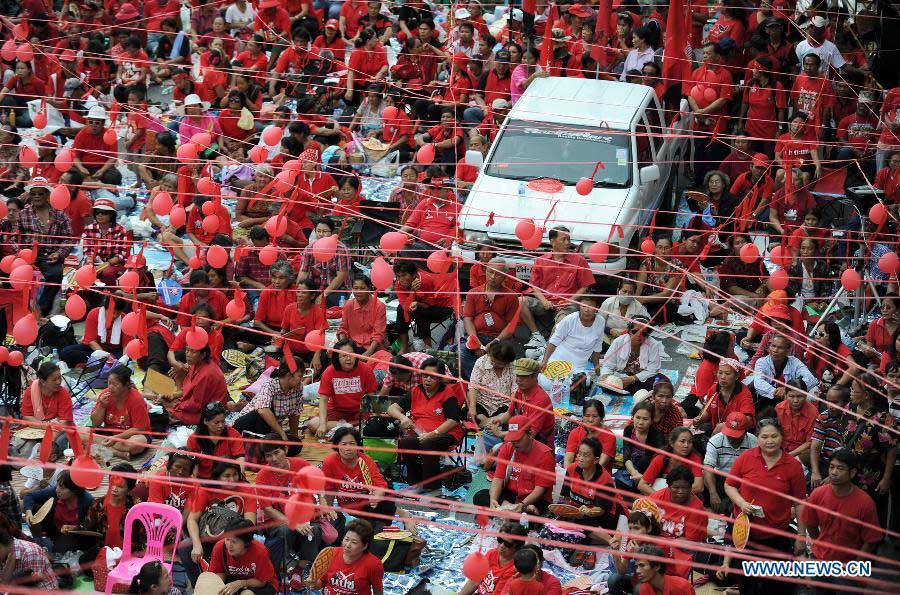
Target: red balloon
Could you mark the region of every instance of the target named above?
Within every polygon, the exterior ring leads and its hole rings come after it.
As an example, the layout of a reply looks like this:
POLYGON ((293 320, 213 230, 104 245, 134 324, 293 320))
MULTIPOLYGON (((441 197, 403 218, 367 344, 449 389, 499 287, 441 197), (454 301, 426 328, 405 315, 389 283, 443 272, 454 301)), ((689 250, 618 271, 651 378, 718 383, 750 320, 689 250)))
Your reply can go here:
POLYGON ((769 289, 773 291, 782 290, 786 289, 789 283, 789 277, 787 271, 784 269, 777 269, 770 274, 769 283, 769 289))
POLYGON ((522 242, 526 241, 532 237, 536 228, 535 223, 532 219, 523 219, 516 224, 515 233, 518 239, 522 242))
POLYGON ((207 261, 211 267, 219 269, 224 268, 228 262, 228 254, 224 247, 217 245, 211 245, 206 254, 207 261))
POLYGON ((266 222, 264 226, 270 237, 274 238, 278 238, 282 236, 286 233, 288 225, 287 217, 285 216, 280 217, 276 215, 269 218, 266 222))
POLYGON ((0 364, 3 364, 7 362, 9 357, 9 350, 4 346, 0 346, 0 364))
POLYGON ((283 170, 298 172, 302 171, 302 164, 301 160, 297 159, 292 159, 287 161, 286 161, 282 167, 283 170))
POLYGON ((654 241, 650 237, 646 237, 640 244, 640 249, 642 253, 646 255, 650 255, 654 254, 656 245, 654 241))
POLYGON ((698 103, 702 101, 704 96, 705 87, 698 84, 693 87, 690 92, 690 96, 695 99, 698 103))
POLYGON ((116 131, 112 128, 107 128, 103 135, 103 139, 106 144, 110 146, 118 144, 118 137, 116 131))
POLYGON ((36 113, 32 119, 32 123, 34 127, 40 130, 44 129, 47 124, 47 115, 45 111, 41 111, 36 113))
POLYGON ((887 221, 888 213, 886 208, 882 203, 878 202, 871 207, 869 213, 869 220, 876 225, 882 225, 887 221))
POLYGON ((99 465, 93 457, 88 454, 84 454, 79 456, 73 461, 69 470, 72 482, 88 490, 92 490, 97 488, 101 485, 104 475, 99 465))
POLYGON ((16 255, 10 254, 0 259, 0 271, 1 271, 7 274, 11 273, 12 269, 12 264, 16 259, 16 255))
POLYGON ((71 201, 71 195, 69 189, 63 183, 54 187, 50 194, 49 201, 53 209, 61 210, 65 210, 69 205, 71 201))
POLYGON ((487 575, 490 570, 490 563, 487 557, 479 551, 471 553, 464 561, 463 568, 463 573, 466 578, 476 584, 481 583, 487 575))
POLYGON ((786 267, 790 266, 792 259, 789 251, 782 245, 777 245, 770 250, 769 255, 770 260, 775 264, 782 267, 786 267))
POLYGON ((91 265, 85 265, 76 270, 75 279, 79 286, 86 289, 92 286, 96 280, 96 276, 97 276, 95 268, 91 265))
POLYGON ((23 261, 28 264, 34 264, 35 256, 31 248, 21 249, 17 257, 23 261))
POLYGON ((253 162, 257 164, 261 164, 268 160, 268 152, 267 148, 261 145, 256 145, 249 150, 248 155, 253 162))
POLYGON ((121 329, 124 334, 134 337, 138 335, 140 331, 140 322, 141 322, 139 313, 135 312, 129 312, 123 316, 121 324, 121 329))
POLYGON ((427 144, 418 149, 416 156, 416 161, 421 164, 425 165, 429 165, 434 162, 435 156, 435 149, 433 144, 427 144))
POLYGON ((21 257, 17 256, 15 260, 13 261, 12 268, 13 271, 17 268, 21 266, 29 265, 30 263, 25 261, 21 257))
POLYGON ((66 316, 73 321, 80 321, 86 313, 86 305, 83 299, 78 294, 73 294, 66 300, 65 309, 66 316))
POLYGON ((381 249, 385 252, 390 254, 400 251, 406 245, 408 238, 405 233, 395 232, 386 232, 381 238, 379 243, 381 249))
POLYGON ((315 515, 315 507, 311 500, 311 496, 307 494, 296 493, 289 498, 285 505, 285 514, 287 518, 289 528, 294 529, 298 526, 310 521, 315 515))
POLYGON ((188 266, 193 270, 199 270, 203 265, 202 259, 198 256, 194 256, 189 259, 188 266))
POLYGON ((610 247, 608 243, 604 242, 597 242, 588 249, 588 255, 591 261, 597 263, 601 263, 605 261, 609 255, 610 247))
POLYGON ((582 196, 586 196, 592 192, 594 184, 592 178, 583 177, 577 182, 575 187, 578 194, 582 196))
POLYGON ((742 262, 749 264, 754 262, 758 260, 760 254, 758 248, 752 243, 746 243, 741 247, 739 257, 742 262))
POLYGON ((167 192, 160 192, 153 198, 152 206, 154 213, 160 216, 169 215, 173 209, 174 203, 171 195, 167 192))
POLYGON ((37 339, 38 331, 37 323, 34 315, 29 313, 17 321, 13 328, 12 334, 17 344, 22 345, 30 345, 37 339))
POLYGON ((300 469, 298 473, 298 480, 302 480, 305 486, 310 490, 317 493, 325 489, 326 480, 322 469, 311 465, 309 465, 300 469))
POLYGON ((841 276, 841 285, 848 291, 853 291, 859 288, 861 281, 860 274, 854 269, 850 268, 850 269, 845 270, 841 276))
POLYGON ((54 159, 54 164, 57 170, 63 173, 71 169, 73 165, 73 155, 71 149, 65 148, 58 153, 54 159))
POLYGON ((311 351, 317 351, 325 347, 325 339, 324 332, 318 329, 308 332, 304 339, 307 348, 311 351))
POLYGON ((714 88, 710 87, 706 87, 703 92, 703 96, 704 100, 708 103, 712 103, 718 99, 718 94, 714 88))
POLYGON ((536 227, 532 236, 528 240, 522 241, 523 247, 529 250, 535 249, 539 247, 542 241, 544 232, 544 228, 536 227))
POLYGON ((219 223, 220 223, 218 215, 212 214, 203 218, 202 225, 202 229, 208 233, 215 233, 219 228, 219 223))
POLYGON ((196 144, 200 147, 205 150, 209 148, 212 143, 212 137, 210 133, 204 132, 198 132, 191 136, 190 142, 196 144))
POLYGON ((207 331, 201 327, 195 327, 187 331, 185 339, 187 346, 195 350, 199 350, 202 349, 208 345, 209 337, 207 331))
POLYGON ((196 159, 200 149, 198 145, 189 142, 178 147, 176 154, 179 160, 186 161, 192 161, 196 159))
POLYGON ((270 126, 265 129, 262 134, 262 138, 266 145, 273 147, 279 145, 283 137, 284 133, 282 127, 270 126))
POLYGON ((896 274, 900 260, 896 252, 889 252, 884 254, 879 258, 878 265, 880 271, 887 274, 896 274))
POLYGON ((466 341, 466 346, 469 350, 474 351, 478 350, 482 348, 482 344, 477 335, 469 335, 466 341))
POLYGON ((16 52, 17 48, 16 43, 14 39, 10 38, 4 43, 0 49, 0 57, 5 61, 12 62, 16 57, 16 52))
POLYGON ((36 152, 29 146, 25 145, 20 151, 19 156, 19 160, 22 165, 27 168, 32 168, 36 166, 38 159, 36 152))
POLYGON ((206 195, 211 195, 218 194, 219 190, 218 186, 211 178, 207 177, 203 177, 198 180, 197 184, 197 188, 200 193, 206 195))
POLYGON ((34 57, 34 52, 31 44, 26 42, 17 48, 16 53, 16 59, 22 62, 31 62, 34 57))
POLYGON ((270 266, 274 264, 277 260, 278 256, 278 250, 274 245, 270 244, 262 248, 259 252, 259 260, 263 265, 270 266))
POLYGON ((274 184, 275 190, 281 193, 285 193, 291 190, 293 182, 296 178, 296 170, 283 170, 276 175, 274 184))
POLYGON ((337 249, 338 239, 338 235, 334 235, 316 240, 312 247, 312 252, 314 259, 320 262, 327 262, 334 258, 337 249))
POLYGON ((124 350, 126 355, 133 360, 139 360, 143 355, 143 350, 142 339, 136 338, 129 341, 126 345, 124 350))
POLYGON ((183 226, 186 222, 186 213, 184 208, 179 206, 174 206, 169 215, 169 224, 176 228, 183 226))
POLYGON ((9 277, 9 282, 14 288, 22 290, 28 288, 33 281, 33 266, 26 264, 22 264, 17 267, 14 267, 9 277))
POLYGON ((392 120, 398 116, 398 109, 393 106, 389 106, 384 109, 383 114, 383 119, 392 120))
POLYGON ((432 272, 438 274, 442 274, 447 272, 452 264, 452 261, 447 253, 443 250, 439 250, 434 252, 433 252, 427 257, 426 262, 428 269, 432 272))
POLYGON ((118 284, 121 289, 127 293, 131 293, 135 292, 140 281, 138 273, 133 270, 128 270, 118 278, 118 284))
POLYGON ((24 354, 20 351, 10 351, 8 356, 7 363, 11 366, 16 367, 21 366, 24 362, 24 354))
POLYGON ((243 318, 246 312, 246 308, 243 302, 232 298, 226 305, 225 313, 228 318, 234 321, 243 318))
POLYGON ((207 201, 202 205, 201 210, 202 214, 206 216, 213 215, 216 213, 216 204, 212 201, 207 201))
POLYGON ((393 270, 383 257, 379 256, 373 262, 371 270, 371 280, 376 289, 381 290, 386 290, 393 284, 394 278, 393 270))

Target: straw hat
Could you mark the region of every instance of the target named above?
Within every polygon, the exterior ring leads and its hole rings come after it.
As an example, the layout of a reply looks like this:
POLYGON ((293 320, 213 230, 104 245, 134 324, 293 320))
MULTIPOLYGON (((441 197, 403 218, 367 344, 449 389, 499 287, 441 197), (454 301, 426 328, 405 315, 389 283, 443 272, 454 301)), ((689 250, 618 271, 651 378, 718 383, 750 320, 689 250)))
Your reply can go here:
POLYGON ((216 574, 211 572, 202 572, 195 583, 194 592, 197 595, 217 595, 225 585, 223 580, 216 574))
POLYGON ((624 383, 620 377, 613 375, 609 375, 602 380, 599 385, 606 390, 622 394, 628 393, 624 388, 624 383))

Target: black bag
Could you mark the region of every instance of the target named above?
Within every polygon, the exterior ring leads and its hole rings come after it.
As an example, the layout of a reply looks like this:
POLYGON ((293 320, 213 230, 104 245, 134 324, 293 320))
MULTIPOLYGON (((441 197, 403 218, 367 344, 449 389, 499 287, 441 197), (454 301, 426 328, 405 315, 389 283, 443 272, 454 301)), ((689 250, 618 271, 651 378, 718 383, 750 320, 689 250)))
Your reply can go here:
POLYGON ((199 519, 198 524, 200 531, 201 539, 209 537, 216 538, 220 537, 227 529, 231 525, 242 518, 242 515, 226 506, 224 502, 218 501, 213 504, 204 510, 199 519))
POLYGON ((398 572, 407 567, 414 567, 418 565, 420 556, 426 544, 422 538, 416 537, 404 531, 384 531, 375 535, 368 550, 380 559, 386 572, 398 572))
POLYGON ((48 321, 40 327, 37 339, 37 346, 42 347, 52 347, 59 350, 77 343, 75 336, 73 325, 70 323, 66 325, 65 329, 61 330, 52 322, 48 321))
POLYGON ((151 425, 151 431, 160 434, 164 434, 168 432, 169 422, 169 414, 164 410, 162 413, 150 413, 149 417, 151 425))
POLYGON ((400 431, 398 422, 392 418, 384 416, 373 416, 366 421, 363 430, 363 436, 373 438, 398 438, 400 431))

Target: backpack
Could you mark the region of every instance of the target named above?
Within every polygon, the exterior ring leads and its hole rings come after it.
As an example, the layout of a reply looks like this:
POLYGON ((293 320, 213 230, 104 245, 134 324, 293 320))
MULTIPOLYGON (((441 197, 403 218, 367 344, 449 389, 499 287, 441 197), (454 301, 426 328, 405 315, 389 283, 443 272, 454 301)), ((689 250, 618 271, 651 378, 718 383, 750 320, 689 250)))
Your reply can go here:
POLYGON ((213 500, 200 516, 198 523, 200 531, 201 539, 208 537, 219 538, 233 523, 242 518, 242 515, 227 505, 232 497, 223 500, 213 500))

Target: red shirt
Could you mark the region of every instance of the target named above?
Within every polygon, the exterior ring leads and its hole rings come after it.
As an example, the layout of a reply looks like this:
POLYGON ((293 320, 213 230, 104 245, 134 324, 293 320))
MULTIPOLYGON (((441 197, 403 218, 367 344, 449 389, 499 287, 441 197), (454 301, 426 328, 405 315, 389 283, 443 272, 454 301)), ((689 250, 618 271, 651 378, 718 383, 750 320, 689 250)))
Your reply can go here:
POLYGON ((544 588, 542 583, 533 579, 514 578, 513 580, 509 581, 502 593, 505 595, 544 595, 544 588))
POLYGON ((407 136, 407 143, 410 148, 415 147, 414 131, 412 123, 408 116, 402 110, 398 110, 398 115, 394 118, 385 118, 383 121, 382 138, 384 142, 391 143, 396 142, 401 136, 407 136))
POLYGON ((518 309, 518 296, 509 294, 497 293, 489 296, 486 290, 486 286, 474 287, 467 295, 463 311, 464 318, 471 318, 477 334, 492 337, 497 337, 514 317, 518 309))
POLYGON ((341 411, 359 413, 362 396, 378 391, 378 385, 369 363, 359 361, 351 371, 338 370, 332 365, 325 369, 320 380, 319 394, 329 398, 331 408, 341 411))
POLYGON ((384 567, 380 559, 367 551, 364 555, 350 566, 344 562, 343 547, 337 547, 331 563, 324 575, 323 595, 346 595, 369 594, 373 592, 381 592, 383 588, 384 567))
POLYGON ((662 516, 661 529, 664 536, 675 538, 684 538, 691 541, 699 542, 705 540, 707 533, 707 521, 703 503, 695 496, 691 494, 689 502, 681 506, 691 510, 690 512, 670 506, 665 508, 665 504, 673 503, 669 487, 657 491, 650 495, 651 499, 662 505, 662 516))
POLYGON ((812 403, 806 400, 797 413, 792 410, 789 403, 787 399, 775 405, 775 411, 779 422, 782 426, 784 431, 782 447, 785 452, 789 453, 804 444, 810 442, 815 421, 818 414, 818 408, 812 403))
MULTIPOLYGON (((150 431, 149 407, 140 392, 137 388, 132 387, 120 408, 110 396, 105 410, 105 414, 102 429, 120 432, 130 429, 150 431)), ((100 395, 98 400, 110 394, 107 388, 100 395)), ((94 412, 99 407, 95 403, 94 412)))
MULTIPOLYGON (((763 508, 765 516, 761 518, 755 517, 752 520, 754 532, 763 533, 763 539, 773 536, 764 530, 768 527, 786 530, 790 521, 793 503, 781 494, 801 500, 807 498, 805 477, 801 463, 794 457, 785 453, 771 468, 767 468, 759 447, 755 447, 740 455, 735 461, 726 484, 739 488, 739 492, 744 499, 763 508), (769 488, 765 492, 760 487, 769 488)), ((738 515, 742 511, 735 507, 734 514, 738 515)))
MULTIPOLYGON (((681 462, 667 456, 657 454, 653 458, 643 475, 643 480, 650 485, 660 477, 664 477, 667 472, 673 468, 675 464, 681 464, 681 462)), ((686 458, 692 462, 687 466, 695 477, 702 477, 702 460, 700 456, 697 452, 693 451, 686 458)))
POLYGON ((386 305, 374 296, 371 296, 366 304, 362 307, 354 297, 346 302, 342 311, 342 318, 338 332, 349 337, 357 346, 368 347, 374 341, 379 341, 383 346, 386 342, 386 305))
POLYGON ((201 210, 195 206, 189 210, 186 226, 186 231, 194 236, 204 244, 209 244, 217 234, 223 234, 231 237, 232 232, 231 221, 230 215, 226 207, 220 204, 216 209, 214 214, 218 219, 218 227, 211 232, 207 232, 203 227, 203 222, 206 217, 201 210))
POLYGON ((325 317, 325 313, 321 307, 313 304, 307 313, 301 314, 298 310, 295 302, 285 306, 282 318, 282 330, 286 332, 292 332, 291 338, 295 342, 290 346, 293 350, 301 352, 309 352, 304 343, 301 343, 309 332, 315 330, 326 330, 330 327, 325 317))
POLYGON ((479 90, 487 106, 491 106, 494 100, 499 98, 509 101, 511 96, 510 88, 511 86, 511 72, 508 72, 506 76, 502 78, 498 76, 495 70, 491 70, 487 75, 483 77, 481 86, 479 84, 479 90))
POLYGON ((832 484, 825 484, 813 490, 805 502, 827 509, 818 510, 812 506, 804 506, 800 518, 807 527, 819 527, 819 536, 813 543, 812 549, 814 557, 819 560, 837 560, 845 562, 859 558, 859 556, 831 547, 836 544, 855 550, 860 550, 863 545, 881 541, 884 536, 883 531, 870 527, 865 527, 850 519, 854 519, 877 527, 881 526, 873 500, 865 491, 854 485, 848 495, 840 497, 836 495, 832 484), (848 520, 837 515, 849 516, 848 520))
POLYGON ((322 469, 325 476, 333 484, 338 484, 330 487, 326 486, 326 490, 339 492, 338 499, 339 505, 343 508, 351 508, 357 510, 361 510, 369 504, 370 500, 352 494, 369 494, 370 490, 354 484, 368 485, 377 488, 387 488, 388 484, 382 475, 373 459, 364 453, 359 453, 358 463, 352 467, 345 465, 338 453, 333 452, 326 456, 322 464, 322 469), (367 470, 367 475, 361 470, 364 465, 367 470))
POLYGON ((806 161, 811 160, 810 152, 817 149, 817 143, 807 128, 803 136, 799 138, 793 138, 790 132, 785 133, 778 137, 775 149, 776 154, 781 154, 782 165, 787 159, 795 167, 801 167, 806 161))
POLYGON ((433 243, 440 241, 449 241, 456 238, 458 218, 461 207, 460 203, 455 200, 443 200, 439 207, 432 196, 419 202, 412 212, 406 224, 415 229, 422 242, 433 243))
POLYGON ((255 487, 246 483, 242 483, 237 486, 233 485, 198 489, 189 503, 190 512, 201 513, 213 503, 223 503, 242 515, 249 512, 254 513, 258 510, 259 504, 255 487))
MULTIPOLYGON (((55 419, 69 422, 73 422, 73 407, 70 393, 65 387, 61 386, 57 391, 48 396, 41 393, 41 401, 44 413, 43 421, 47 421, 55 419)), ((31 391, 31 384, 29 384, 22 394, 21 405, 21 411, 22 417, 30 416, 35 417, 34 407, 33 407, 31 391)))
MULTIPOLYGON (((244 448, 241 434, 231 427, 226 425, 224 436, 214 442, 214 447, 209 456, 236 459, 245 456, 244 448)), ((198 478, 207 479, 211 477, 212 470, 216 462, 219 462, 201 456, 198 460, 198 478)), ((191 434, 187 441, 186 450, 201 453, 203 452, 200 446, 199 437, 195 434, 191 434)))
POLYGON ((263 35, 267 42, 275 40, 278 35, 291 31, 291 23, 290 16, 284 8, 278 7, 263 9, 258 11, 254 20, 253 29, 254 31, 263 35))
POLYGON ((205 303, 210 306, 216 319, 222 320, 224 317, 226 306, 228 301, 224 293, 217 289, 203 289, 203 294, 198 293, 198 290, 192 290, 183 296, 179 304, 179 313, 176 320, 180 327, 187 327, 191 325, 191 320, 192 316, 190 312, 194 305, 201 303, 205 303))
MULTIPOLYGON (((731 99, 734 91, 733 79, 729 70, 721 64, 714 70, 704 63, 691 74, 693 83, 687 91, 688 93, 698 84, 715 90, 718 98, 731 99)), ((707 114, 705 118, 695 118, 694 129, 701 130, 722 130, 725 124, 728 105, 727 103, 713 113, 707 114), (711 118, 712 124, 705 122, 706 118, 711 118)))
POLYGON ((885 200, 891 202, 896 203, 900 202, 900 167, 893 171, 888 167, 883 167, 877 174, 874 182, 874 186, 879 189, 884 190, 885 194, 885 200))
POLYGON ((755 409, 751 393, 742 383, 738 383, 735 388, 739 388, 738 394, 733 394, 727 405, 723 402, 718 392, 718 387, 716 383, 707 391, 705 401, 709 399, 715 399, 710 405, 707 410, 710 415, 710 421, 713 427, 724 422, 731 413, 737 412, 749 415, 751 420, 755 418, 755 409))
POLYGON ((47 85, 45 81, 33 75, 32 74, 31 80, 25 84, 18 76, 11 77, 5 85, 5 89, 9 90, 9 94, 17 96, 23 100, 28 101, 46 96, 47 94, 47 85))
POLYGON ((327 173, 317 172, 311 180, 305 174, 301 173, 294 182, 295 190, 289 200, 293 205, 288 213, 289 217, 300 225, 304 229, 310 229, 314 227, 308 215, 309 204, 314 208, 319 206, 323 200, 329 198, 328 190, 332 189, 337 190, 337 185, 333 177, 327 173))
POLYGON ((105 129, 100 135, 93 135, 86 126, 78 132, 75 137, 73 146, 74 152, 74 156, 80 160, 82 164, 89 168, 97 168, 102 167, 110 158, 115 159, 118 154, 116 144, 108 145, 104 140, 105 129))
POLYGON ((746 118, 745 128, 749 135, 763 139, 774 139, 777 134, 777 110, 787 108, 786 94, 781 83, 777 81, 773 87, 767 87, 751 84, 744 88, 743 100, 749 107, 746 118))
POLYGON ((799 188, 795 188, 789 201, 785 194, 785 188, 780 188, 773 196, 770 204, 770 208, 774 208, 777 212, 779 221, 787 234, 791 233, 793 229, 802 224, 806 213, 817 206, 816 200, 808 190, 799 188))
POLYGON ((795 80, 791 92, 791 100, 796 110, 804 112, 810 117, 807 123, 808 127, 813 128, 822 125, 822 116, 826 108, 834 106, 834 92, 831 84, 826 78, 810 77, 804 73, 800 73, 795 80))
POLYGON ((360 26, 359 19, 367 14, 367 3, 362 1, 356 2, 352 0, 348 0, 342 5, 339 16, 344 17, 345 21, 345 35, 347 39, 353 39, 359 30, 360 26))
POLYGON ((282 512, 284 511, 284 502, 289 498, 289 488, 296 474, 301 469, 310 465, 307 461, 299 457, 287 458, 289 469, 279 469, 269 466, 264 466, 259 472, 256 483, 259 497, 259 510, 271 507, 282 512))
POLYGON ((274 568, 269 556, 268 549, 261 543, 255 540, 251 540, 243 554, 236 558, 231 555, 225 547, 224 537, 216 543, 213 548, 209 565, 209 572, 224 574, 226 583, 238 580, 256 579, 269 584, 278 592, 278 582, 274 568))
POLYGON ((271 287, 266 287, 260 294, 258 306, 255 316, 255 320, 263 323, 275 329, 279 328, 283 328, 283 317, 287 308, 294 305, 296 301, 296 295, 293 291, 286 289, 278 290, 271 287))
POLYGON ((268 58, 264 52, 259 52, 255 58, 254 58, 250 52, 245 50, 245 51, 239 53, 235 59, 243 68, 248 69, 255 67, 254 74, 257 81, 262 81, 267 70, 268 62, 268 58))
POLYGON ((531 271, 530 283, 540 289, 551 303, 568 305, 568 299, 575 293, 582 288, 590 286, 595 280, 586 260, 580 255, 572 253, 565 253, 562 261, 555 260, 551 254, 545 254, 536 260, 531 271))
POLYGON ((505 564, 501 565, 497 548, 490 550, 486 555, 491 569, 479 585, 475 593, 482 594, 502 593, 506 585, 516 574, 516 570, 512 558, 505 564))
POLYGON ((876 116, 861 117, 855 114, 851 114, 840 120, 838 127, 837 138, 844 139, 853 147, 859 150, 865 150, 878 139, 876 129, 879 122, 876 116))
POLYGON ((549 444, 553 443, 552 437, 555 429, 555 420, 552 404, 548 394, 538 383, 531 390, 527 395, 517 388, 512 402, 510 406, 510 412, 511 416, 521 415, 528 418, 528 427, 534 430, 534 435, 541 441, 546 440, 549 444))
MULTIPOLYGON (((687 579, 668 574, 664 576, 664 582, 662 595, 695 595, 695 590, 691 583, 687 579)), ((658 593, 650 584, 644 583, 640 585, 639 595, 655 595, 658 593)))
POLYGON ((388 65, 386 50, 379 41, 373 50, 366 50, 362 47, 354 49, 350 55, 348 64, 348 68, 354 72, 354 88, 359 89, 367 82, 374 77, 380 70, 388 65))
MULTIPOLYGON (((598 432, 593 433, 593 437, 598 438, 601 444, 604 454, 608 455, 610 459, 605 467, 608 471, 612 471, 613 463, 616 457, 616 436, 610 430, 603 428, 598 432)), ((579 425, 570 432, 566 443, 565 452, 576 454, 580 444, 587 436, 587 431, 584 427, 579 425)))
POLYGON ((319 49, 318 54, 321 55, 321 50, 327 49, 333 53, 335 60, 343 63, 348 46, 338 33, 331 42, 327 41, 323 34, 318 36, 313 42, 313 46, 319 49))
MULTIPOLYGON (((459 391, 461 385, 455 383, 445 385, 444 388, 430 397, 426 394, 421 385, 414 386, 411 391, 409 404, 410 410, 410 416, 415 425, 426 432, 433 432, 449 419, 457 419, 448 409, 454 406, 457 411, 461 401, 459 391)), ((463 430, 461 425, 457 424, 449 433, 457 442, 463 438, 463 430)))
POLYGON ((597 467, 598 472, 592 480, 585 480, 576 462, 566 466, 566 477, 563 494, 571 505, 576 506, 599 507, 603 508, 606 514, 614 512, 615 484, 610 473, 604 467, 597 467), (611 489, 602 489, 598 486, 607 486, 611 489))
POLYGON ((280 74, 297 74, 301 73, 310 60, 310 52, 303 48, 299 48, 295 46, 290 46, 281 53, 274 68, 274 72, 280 74))
MULTIPOLYGON (((134 338, 124 333, 120 333, 120 340, 116 343, 112 343, 112 328, 108 329, 104 341, 100 341, 99 334, 99 317, 100 307, 96 307, 89 311, 85 320, 84 329, 84 335, 81 344, 88 345, 92 342, 96 342, 109 352, 109 348, 113 348, 126 345, 130 340, 134 338)), ((112 326, 111 321, 106 322, 112 326)))
POLYGON ((552 501, 552 493, 555 482, 555 458, 550 447, 535 440, 530 451, 526 453, 515 451, 512 443, 506 442, 501 446, 497 455, 497 466, 494 473, 494 477, 506 477, 505 489, 515 494, 519 502, 534 491, 535 487, 544 487, 545 491, 541 499, 546 502, 552 501), (542 472, 535 471, 536 468, 542 472))
POLYGON ((191 482, 191 477, 179 478, 175 482, 169 475, 167 469, 164 468, 149 479, 149 501, 158 503, 167 504, 181 510, 193 499, 195 491, 195 486, 191 482))
POLYGON ((190 367, 189 371, 182 384, 182 396, 169 413, 187 425, 195 425, 200 421, 201 412, 206 405, 213 402, 220 402, 225 403, 229 397, 228 388, 222 371, 217 361, 211 360, 190 367))

